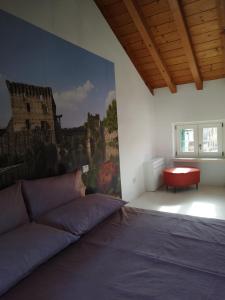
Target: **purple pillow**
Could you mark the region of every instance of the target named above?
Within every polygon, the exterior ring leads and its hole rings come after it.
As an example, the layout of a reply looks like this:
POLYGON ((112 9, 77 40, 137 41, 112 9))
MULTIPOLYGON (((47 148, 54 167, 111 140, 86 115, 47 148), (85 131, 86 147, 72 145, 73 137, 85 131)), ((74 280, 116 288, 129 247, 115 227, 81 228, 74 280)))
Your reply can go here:
POLYGON ((38 219, 38 222, 44 224, 68 231, 74 234, 79 236, 87 232, 114 212, 118 210, 128 202, 105 195, 99 194, 90 194, 83 198, 77 199, 67 204, 57 208, 44 215, 38 219))
POLYGON ((28 222, 28 216, 24 202, 24 201, 21 190, 21 183, 18 183, 14 185, 4 189, 0 191, 0 234, 4 233, 8 231, 17 227, 18 226, 28 222))
POLYGON ((35 220, 42 215, 53 209, 62 205, 69 202, 77 197, 83 196, 82 195, 80 188, 77 188, 76 178, 77 176, 75 172, 74 173, 70 173, 59 176, 51 177, 35 180, 24 180, 22 183, 22 187, 25 199, 27 203, 31 217, 31 218, 35 220))
POLYGON ((7 233, 2 235, 0 238, 0 295, 6 292, 10 288, 31 272, 35 268, 46 261, 53 256, 73 242, 79 238, 64 231, 58 229, 43 225, 33 223, 29 223, 7 233))

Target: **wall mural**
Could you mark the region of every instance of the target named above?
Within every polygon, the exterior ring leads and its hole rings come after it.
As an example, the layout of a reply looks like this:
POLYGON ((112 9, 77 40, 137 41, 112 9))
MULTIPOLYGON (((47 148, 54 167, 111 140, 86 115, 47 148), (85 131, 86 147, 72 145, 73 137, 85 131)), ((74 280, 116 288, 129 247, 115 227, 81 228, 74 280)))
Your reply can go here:
POLYGON ((117 113, 115 86, 114 64, 109 61, 87 51, 36 27, 18 18, 0 10, 0 38, 1 42, 0 59, 0 188, 10 185, 18 179, 25 178, 34 179, 62 174, 80 168, 84 171, 83 178, 89 191, 108 193, 117 196, 121 196, 118 138, 117 113))

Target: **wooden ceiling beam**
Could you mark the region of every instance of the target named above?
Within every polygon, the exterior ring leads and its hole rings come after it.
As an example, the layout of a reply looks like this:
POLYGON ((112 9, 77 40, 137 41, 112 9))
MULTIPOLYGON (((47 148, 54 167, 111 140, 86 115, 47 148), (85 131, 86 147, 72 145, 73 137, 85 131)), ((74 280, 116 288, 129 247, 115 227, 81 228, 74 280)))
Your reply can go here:
POLYGON ((185 21, 180 5, 178 0, 169 0, 168 2, 176 24, 177 25, 177 29, 179 33, 188 61, 191 72, 197 89, 200 90, 203 88, 203 83, 195 55, 194 51, 189 34, 185 21))
POLYGON ((136 4, 134 0, 123 0, 124 3, 131 17, 147 48, 154 61, 160 72, 167 85, 172 93, 176 93, 176 85, 174 84, 172 79, 166 66, 159 53, 157 49, 153 38, 149 30, 144 18, 141 13, 136 4))

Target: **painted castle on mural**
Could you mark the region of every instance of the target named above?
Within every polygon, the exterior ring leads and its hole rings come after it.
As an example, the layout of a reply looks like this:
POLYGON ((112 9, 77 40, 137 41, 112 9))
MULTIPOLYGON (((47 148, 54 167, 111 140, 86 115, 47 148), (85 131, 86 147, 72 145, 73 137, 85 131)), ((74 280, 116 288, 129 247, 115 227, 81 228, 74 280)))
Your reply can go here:
POLYGON ((83 178, 89 192, 101 192, 121 197, 117 113, 115 90, 114 64, 79 47, 71 44, 30 24, 23 21, 0 10, 0 17, 5 26, 0 28, 0 36, 2 43, 0 61, 0 100, 1 104, 0 119, 0 188, 4 188, 19 179, 32 179, 58 175, 78 169, 83 170, 83 178), (44 42, 45 47, 36 41, 44 42), (16 25, 17 35, 13 32, 16 25), (14 47, 11 46, 12 39, 14 47))
POLYGON ((0 130, 0 156, 1 176, 1 185, 6 186, 12 179, 25 178, 36 178, 52 176, 74 170, 75 169, 87 165, 90 170, 84 177, 88 188, 96 191, 109 192, 116 195, 120 195, 120 183, 117 179, 118 171, 118 158, 119 154, 118 147, 118 139, 116 109, 116 101, 113 100, 108 109, 106 118, 102 121, 97 113, 96 115, 87 114, 87 119, 83 126, 72 128, 61 128, 61 121, 63 115, 56 115, 56 106, 51 88, 11 82, 7 80, 6 84, 10 95, 11 103, 12 116, 6 128, 0 130), (111 184, 114 183, 113 190, 111 184))

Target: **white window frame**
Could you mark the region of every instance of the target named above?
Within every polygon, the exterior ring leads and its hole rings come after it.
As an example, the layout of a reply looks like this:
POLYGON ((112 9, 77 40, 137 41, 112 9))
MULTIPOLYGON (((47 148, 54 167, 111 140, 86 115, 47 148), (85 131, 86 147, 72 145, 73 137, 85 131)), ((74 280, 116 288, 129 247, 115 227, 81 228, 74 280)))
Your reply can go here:
POLYGON ((174 124, 174 141, 175 157, 180 158, 224 158, 225 136, 224 120, 220 121, 210 121, 198 122, 182 123, 178 123, 174 124), (208 127, 217 127, 218 133, 218 141, 219 147, 218 152, 203 152, 202 149, 202 145, 203 141, 202 140, 202 129, 208 127), (179 134, 181 129, 189 129, 189 128, 194 130, 194 152, 183 152, 181 151, 180 142, 180 134, 179 134))
POLYGON ((221 122, 216 122, 212 123, 209 123, 199 124, 198 128, 198 132, 199 140, 198 138, 199 144, 199 157, 203 157, 205 158, 212 157, 221 158, 223 155, 223 135, 222 133, 223 127, 221 122), (203 136, 202 132, 203 128, 213 128, 211 127, 215 127, 217 128, 218 146, 218 152, 203 152, 202 146, 203 140, 203 136))

